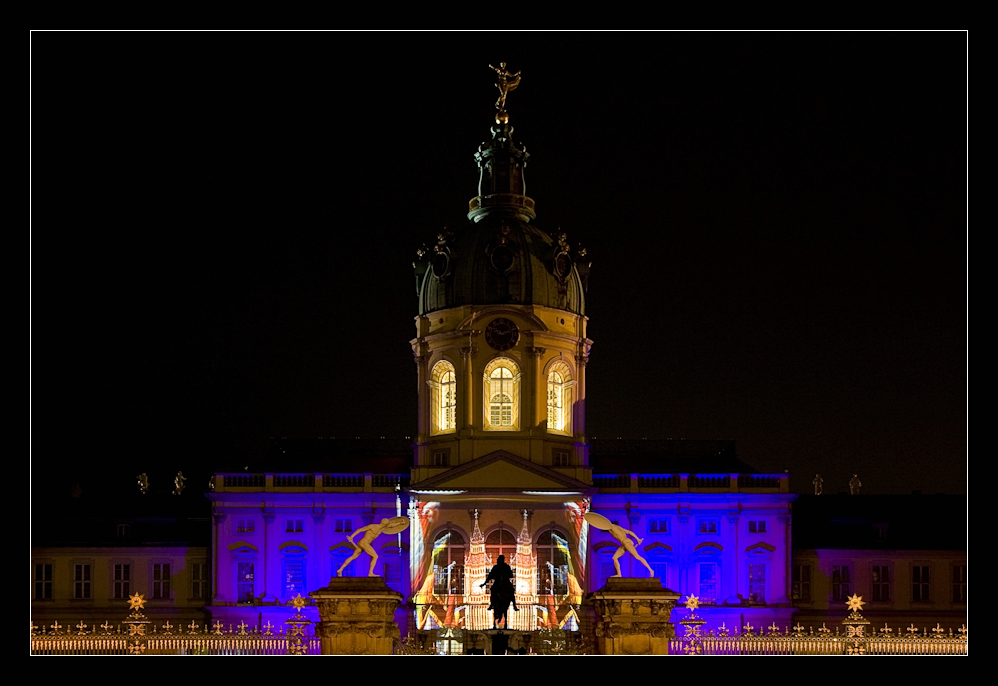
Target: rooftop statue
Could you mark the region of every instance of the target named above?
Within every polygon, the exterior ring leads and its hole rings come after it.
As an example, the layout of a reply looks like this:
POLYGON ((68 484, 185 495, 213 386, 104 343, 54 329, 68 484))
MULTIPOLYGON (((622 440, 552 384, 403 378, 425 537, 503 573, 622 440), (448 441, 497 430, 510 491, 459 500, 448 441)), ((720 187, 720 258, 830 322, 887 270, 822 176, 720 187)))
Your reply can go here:
POLYGON ((374 571, 378 556, 371 544, 378 536, 383 533, 391 535, 400 533, 408 527, 409 522, 408 518, 400 516, 392 518, 383 518, 380 522, 362 527, 353 532, 347 539, 356 547, 354 552, 340 567, 337 571, 337 577, 342 576, 342 571, 363 552, 367 553, 371 559, 368 577, 376 576, 374 571), (358 543, 353 542, 354 537, 364 531, 364 535, 358 543))
POLYGON ((621 574, 619 560, 625 551, 629 553, 649 570, 649 576, 654 578, 654 571, 646 560, 640 556, 630 538, 633 537, 636 543, 641 544, 643 540, 632 532, 617 525, 598 513, 590 512, 584 515, 585 520, 595 528, 609 532, 621 545, 614 554, 612 559, 616 573, 613 575, 620 578, 621 574))
POLYGON ((821 495, 823 488, 823 480, 820 474, 816 474, 813 481, 814 489, 814 495, 821 495))
POLYGON ((857 475, 858 474, 853 474, 852 478, 850 479, 849 484, 850 494, 853 495, 859 494, 859 490, 862 485, 857 475))
POLYGON ((520 80, 520 72, 510 73, 506 68, 506 62, 501 62, 499 68, 489 65, 497 74, 497 81, 496 85, 500 92, 500 96, 496 102, 496 108, 501 112, 505 110, 505 102, 508 93, 516 89, 520 80))

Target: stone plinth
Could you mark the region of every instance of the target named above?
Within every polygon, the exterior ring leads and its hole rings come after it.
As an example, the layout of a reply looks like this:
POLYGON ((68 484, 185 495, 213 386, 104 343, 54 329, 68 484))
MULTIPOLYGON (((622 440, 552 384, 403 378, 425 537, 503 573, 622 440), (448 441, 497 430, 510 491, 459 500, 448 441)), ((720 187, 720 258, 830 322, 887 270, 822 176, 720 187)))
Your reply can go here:
POLYGON ((321 639, 322 655, 391 655, 393 648, 393 640, 400 636, 399 628, 394 619, 394 613, 403 601, 403 596, 388 588, 382 577, 333 577, 327 587, 309 593, 317 605, 320 621, 316 626, 316 633, 321 639))
POLYGON ((658 578, 632 578, 610 577, 604 587, 585 596, 582 606, 582 630, 592 641, 601 655, 667 655, 669 639, 674 635, 674 628, 670 620, 670 613, 681 595, 663 587, 658 578))

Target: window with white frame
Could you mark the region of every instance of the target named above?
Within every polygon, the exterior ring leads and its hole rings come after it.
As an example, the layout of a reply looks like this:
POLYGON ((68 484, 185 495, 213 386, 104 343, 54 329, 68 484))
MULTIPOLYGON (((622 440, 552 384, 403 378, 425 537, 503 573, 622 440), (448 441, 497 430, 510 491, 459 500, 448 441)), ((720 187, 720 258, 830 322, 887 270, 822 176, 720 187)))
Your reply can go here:
POLYGON ((121 539, 125 539, 129 538, 130 534, 130 525, 126 523, 116 524, 116 538, 121 539))
POLYGON ((34 597, 37 600, 52 600, 53 566, 51 563, 40 563, 35 565, 35 574, 34 597))
POLYGON ((851 595, 850 569, 848 565, 832 565, 832 577, 831 581, 832 593, 832 600, 836 602, 845 602, 847 598, 851 595))
POLYGON ((871 600, 874 602, 887 602, 891 601, 891 573, 890 566, 886 564, 874 564, 871 568, 871 600))
POLYGON ((446 467, 450 466, 450 449, 436 450, 432 452, 432 465, 435 467, 446 467))
POLYGON ((928 602, 930 599, 930 577, 928 565, 912 565, 912 602, 928 602))
POLYGON ((208 563, 202 561, 201 563, 191 563, 191 598, 196 599, 204 599, 208 598, 209 588, 208 563))
POLYGON ((169 563, 157 563, 153 565, 153 591, 152 595, 153 599, 166 599, 170 598, 171 571, 169 563))
POLYGON ((517 430, 519 421, 520 383, 520 370, 516 362, 509 358, 500 357, 491 361, 484 370, 485 408, 485 428, 489 430, 517 430))
POLYGON ((712 518, 708 519, 698 519, 698 534, 717 534, 718 530, 717 520, 712 518))
POLYGON ((573 380, 571 369, 564 360, 556 360, 548 367, 547 384, 547 428, 549 432, 564 433, 571 433, 571 418, 573 380))
POLYGON ((749 520, 748 526, 749 528, 749 533, 766 533, 766 520, 749 520))
POLYGON ((117 563, 112 565, 112 597, 116 599, 123 599, 127 598, 131 595, 130 584, 130 564, 124 563, 117 563))
POLYGON ((337 518, 334 522, 334 531, 338 533, 353 533, 353 522, 352 518, 337 518))
POLYGON ((304 519, 287 519, 286 522, 285 533, 302 533, 304 529, 304 519))
POLYGON ((236 527, 235 529, 236 533, 245 534, 250 534, 254 533, 255 525, 255 520, 252 518, 238 518, 236 521, 236 527))
POLYGON ((441 360, 434 365, 431 371, 429 384, 432 390, 432 434, 453 432, 456 428, 457 385, 455 368, 449 361, 441 360))
POLYGON ((74 599, 88 599, 92 598, 91 589, 91 564, 74 564, 74 599))
POLYGON ((571 455, 570 451, 566 450, 552 449, 552 466, 557 467, 566 467, 570 466, 571 459, 571 455))

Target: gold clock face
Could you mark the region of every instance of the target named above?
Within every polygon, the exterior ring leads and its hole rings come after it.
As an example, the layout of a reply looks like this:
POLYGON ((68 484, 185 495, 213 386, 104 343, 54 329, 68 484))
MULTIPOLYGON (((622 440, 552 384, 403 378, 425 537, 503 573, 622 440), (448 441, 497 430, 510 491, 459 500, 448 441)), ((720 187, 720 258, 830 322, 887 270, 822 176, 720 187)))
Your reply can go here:
POLYGON ((517 344, 519 337, 519 330, 515 323, 505 318, 498 318, 491 321, 487 326, 485 332, 485 338, 487 343, 494 349, 498 351, 505 351, 511 349, 517 344))

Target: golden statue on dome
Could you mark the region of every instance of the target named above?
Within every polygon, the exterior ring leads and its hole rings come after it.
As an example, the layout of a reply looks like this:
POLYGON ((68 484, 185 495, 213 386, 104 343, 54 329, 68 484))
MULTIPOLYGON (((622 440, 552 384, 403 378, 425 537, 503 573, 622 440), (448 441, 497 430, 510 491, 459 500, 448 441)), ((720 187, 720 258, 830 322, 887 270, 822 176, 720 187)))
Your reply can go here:
POLYGON ((496 85, 500 92, 500 95, 495 104, 497 111, 497 120, 501 119, 508 120, 508 116, 505 111, 505 104, 508 93, 516 89, 519 83, 521 72, 512 73, 507 70, 505 62, 500 62, 500 67, 497 68, 490 64, 489 67, 497 73, 497 80, 496 85))

